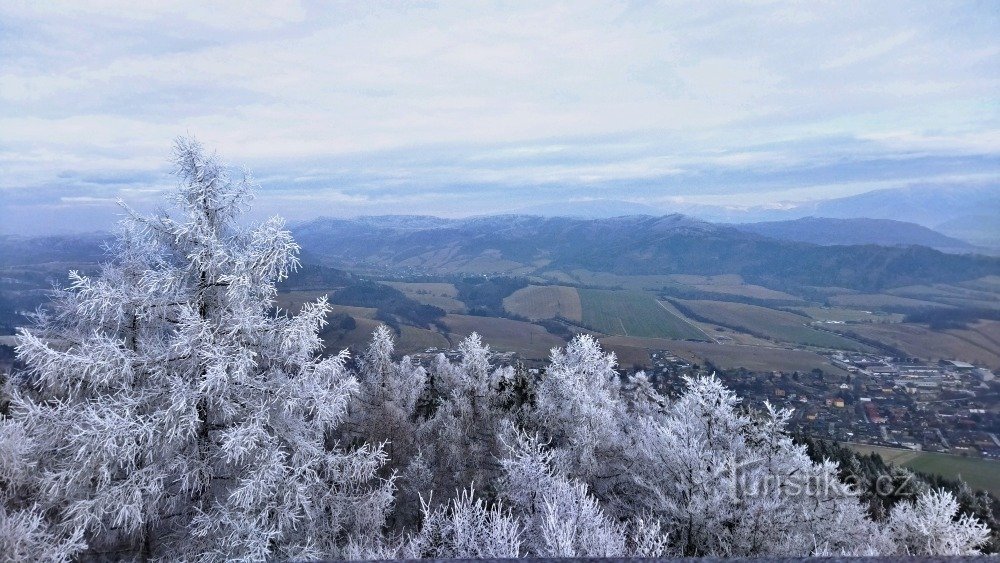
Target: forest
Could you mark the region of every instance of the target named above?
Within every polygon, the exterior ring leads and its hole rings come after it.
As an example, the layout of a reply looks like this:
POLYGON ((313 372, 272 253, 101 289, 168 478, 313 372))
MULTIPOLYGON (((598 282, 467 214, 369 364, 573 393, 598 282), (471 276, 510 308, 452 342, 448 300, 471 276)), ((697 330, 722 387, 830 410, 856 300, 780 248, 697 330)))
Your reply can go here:
MULTIPOLYGON (((541 373, 491 363, 490 346, 474 333, 459 344, 460 358, 423 365, 395 354, 392 330, 381 326, 362 355, 321 355, 321 334, 330 305, 323 297, 294 313, 275 310, 276 285, 298 268, 298 246, 279 217, 248 228, 240 219, 251 203, 254 181, 248 174, 237 176, 193 139, 178 139, 173 162, 179 183, 172 212, 149 217, 128 210, 110 260, 93 277, 72 271, 69 284, 18 333, 16 353, 23 366, 4 384, 0 425, 0 560, 71 560, 79 558, 216 560, 684 556, 976 555, 990 538, 990 528, 942 485, 892 490, 894 501, 874 505, 837 463, 835 450, 814 461, 819 445, 797 443, 784 431, 791 412, 765 404, 762 410, 749 409, 715 377, 690 378, 678 398, 660 396, 641 371, 621 379, 615 360, 593 337, 581 334, 553 352, 541 373)), ((412 310, 388 288, 377 306, 393 316, 414 316, 429 324, 440 314, 432 308, 412 310)), ((497 290, 470 283, 464 290, 479 295, 484 307, 495 306, 497 290)))

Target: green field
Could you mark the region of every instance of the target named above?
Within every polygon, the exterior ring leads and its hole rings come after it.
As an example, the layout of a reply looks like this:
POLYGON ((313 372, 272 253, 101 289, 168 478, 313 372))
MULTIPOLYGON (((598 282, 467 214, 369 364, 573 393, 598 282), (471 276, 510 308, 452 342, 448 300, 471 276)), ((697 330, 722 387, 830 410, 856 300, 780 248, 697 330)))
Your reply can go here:
POLYGON ((712 323, 780 341, 818 347, 851 350, 868 350, 867 346, 835 334, 808 327, 809 318, 783 311, 741 303, 701 300, 679 301, 696 314, 712 323))
POLYGON ((906 467, 925 473, 935 474, 950 478, 960 477, 974 488, 987 490, 996 495, 1000 495, 1000 462, 933 452, 926 452, 848 443, 844 445, 862 453, 876 452, 888 463, 906 467))
POLYGON ((705 340, 704 334, 684 320, 670 312, 660 305, 652 294, 634 291, 578 289, 583 310, 582 319, 583 324, 606 334, 642 337, 705 340))

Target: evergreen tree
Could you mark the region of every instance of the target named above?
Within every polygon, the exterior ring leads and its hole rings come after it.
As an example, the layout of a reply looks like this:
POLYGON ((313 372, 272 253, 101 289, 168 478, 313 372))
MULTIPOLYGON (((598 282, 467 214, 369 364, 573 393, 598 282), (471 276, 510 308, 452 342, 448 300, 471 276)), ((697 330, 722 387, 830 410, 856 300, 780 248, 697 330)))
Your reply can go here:
MULTIPOLYGON (((391 498, 391 483, 374 478, 386 455, 376 446, 367 445, 345 452, 333 440, 358 381, 345 370, 345 355, 319 359, 319 331, 329 309, 323 298, 293 316, 274 312, 275 284, 296 267, 298 248, 278 218, 246 230, 237 221, 251 199, 251 177, 231 178, 223 164, 192 139, 177 140, 174 161, 181 188, 175 193, 180 215, 146 218, 129 213, 112 260, 95 279, 71 273, 71 284, 31 328, 19 332, 17 353, 28 369, 11 383, 11 414, 0 433, 21 432, 25 438, 14 463, 5 456, 0 474, 9 506, 32 507, 51 524, 51 533, 71 540, 82 533, 91 555, 225 559, 305 558, 336 557, 352 534, 370 534, 380 529, 391 498)), ((21 528, 38 528, 30 517, 21 528)))

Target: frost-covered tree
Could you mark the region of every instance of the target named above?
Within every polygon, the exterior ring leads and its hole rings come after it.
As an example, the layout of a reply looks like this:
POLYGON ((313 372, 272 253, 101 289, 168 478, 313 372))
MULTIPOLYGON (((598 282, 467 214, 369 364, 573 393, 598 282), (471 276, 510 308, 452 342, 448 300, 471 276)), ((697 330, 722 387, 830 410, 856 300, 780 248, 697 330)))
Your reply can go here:
POLYGON ((449 363, 441 356, 432 368, 428 378, 434 383, 430 393, 434 407, 433 414, 420 427, 418 437, 421 450, 409 472, 425 475, 426 480, 424 490, 442 501, 450 499, 456 492, 475 486, 481 490, 493 487, 500 473, 500 461, 505 451, 502 440, 505 429, 511 427, 517 405, 512 399, 516 374, 512 367, 494 367, 490 365, 490 349, 475 332, 460 343, 461 360, 456 364, 449 363))
POLYGON ((518 432, 503 463, 504 472, 500 488, 503 495, 523 519, 527 530, 526 542, 529 555, 541 557, 612 557, 635 556, 646 557, 663 555, 667 540, 658 523, 651 523, 640 518, 631 518, 623 523, 607 515, 597 500, 589 493, 585 484, 560 474, 554 468, 553 452, 539 442, 537 437, 518 432))
POLYGON ((392 333, 386 326, 380 325, 373 334, 370 346, 360 358, 358 372, 359 387, 350 404, 348 435, 364 443, 383 445, 389 461, 380 469, 380 475, 387 478, 395 474, 400 476, 396 483, 398 488, 393 521, 396 528, 412 523, 420 511, 420 486, 426 485, 425 479, 415 478, 413 470, 405 471, 417 455, 417 423, 416 402, 425 388, 427 377, 424 368, 414 363, 407 356, 398 361, 393 359, 394 345, 392 333))
POLYGON ((647 509, 662 518, 675 535, 674 547, 681 554, 727 556, 806 555, 819 551, 848 552, 860 542, 867 544, 882 541, 851 488, 838 480, 835 463, 814 464, 801 446, 797 446, 782 432, 791 412, 775 410, 768 405, 764 413, 740 411, 738 398, 714 377, 688 380, 688 390, 669 407, 665 421, 658 425, 659 439, 645 443, 637 458, 635 477, 649 489, 647 509))
POLYGON ((551 365, 539 386, 535 416, 538 430, 551 442, 553 465, 568 476, 584 483, 606 511, 620 520, 639 517, 658 519, 671 533, 671 551, 680 555, 802 555, 823 551, 838 553, 851 550, 860 537, 884 547, 884 538, 879 535, 850 488, 838 480, 834 464, 815 464, 783 432, 789 413, 768 408, 764 413, 750 413, 739 407, 739 399, 713 377, 689 380, 689 389, 677 400, 669 403, 655 392, 641 372, 622 383, 616 371, 614 355, 604 353, 594 338, 582 336, 569 343, 565 351, 553 350, 551 365))
POLYGON ((538 386, 536 402, 531 414, 534 426, 551 445, 554 464, 558 471, 586 483, 599 498, 609 500, 621 493, 616 488, 626 481, 631 464, 632 440, 629 429, 638 419, 630 416, 622 396, 622 382, 616 370, 615 354, 605 354, 596 339, 589 335, 578 335, 563 349, 553 349, 547 371, 538 386))
POLYGON ((927 556, 950 556, 973 555, 979 553, 977 548, 989 540, 989 531, 986 525, 971 516, 963 514, 958 518, 959 506, 951 492, 940 489, 926 492, 919 495, 914 502, 902 502, 893 508, 888 524, 891 536, 896 543, 900 555, 927 556))
POLYGON ((80 530, 92 555, 175 558, 246 559, 338 557, 351 536, 380 530, 391 498, 391 483, 375 478, 386 457, 377 446, 365 445, 346 451, 333 440, 358 381, 345 369, 345 355, 319 359, 319 330, 329 309, 324 299, 307 305, 296 315, 274 312, 275 284, 297 265, 297 246, 278 218, 248 230, 237 222, 251 198, 252 180, 247 172, 234 180, 220 161, 191 139, 178 139, 175 149, 178 214, 145 218, 130 212, 112 260, 95 279, 72 273, 71 282, 33 326, 18 333, 17 353, 28 369, 10 382, 11 414, 2 431, 19 431, 27 438, 14 454, 1 454, 0 478, 12 486, 4 495, 8 509, 35 511, 8 521, 32 534, 48 525, 44 532, 71 541, 80 530))

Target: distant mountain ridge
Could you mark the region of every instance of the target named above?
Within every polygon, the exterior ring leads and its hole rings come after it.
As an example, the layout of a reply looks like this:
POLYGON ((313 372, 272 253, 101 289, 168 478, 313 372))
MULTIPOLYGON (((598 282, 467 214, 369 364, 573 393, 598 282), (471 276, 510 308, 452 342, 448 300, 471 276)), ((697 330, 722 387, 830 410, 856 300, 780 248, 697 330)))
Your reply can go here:
POLYGON ((966 186, 921 186, 873 190, 856 195, 822 200, 751 206, 702 204, 678 201, 657 206, 638 202, 604 199, 548 203, 515 209, 514 213, 547 217, 604 218, 626 215, 662 216, 673 213, 680 213, 709 221, 734 224, 739 223, 787 221, 809 217, 836 219, 879 219, 913 223, 977 246, 1000 249, 1000 185, 966 186))
MULTIPOLYGON (((900 222, 808 220, 747 226, 710 223, 677 213, 657 217, 645 215, 593 219, 507 215, 451 219, 423 216, 371 216, 352 219, 318 219, 291 226, 305 263, 356 271, 431 274, 488 274, 554 276, 579 270, 627 275, 700 274, 738 274, 751 281, 772 287, 835 286, 866 291, 899 286, 965 280, 1000 273, 1000 257, 946 254, 919 244, 954 243, 942 235, 900 222), (865 242, 863 246, 825 246, 798 240, 802 238, 827 243, 865 242), (862 232, 872 225, 887 227, 888 232, 862 232), (816 225, 832 228, 835 234, 823 233, 816 225)), ((51 262, 90 262, 105 259, 102 247, 110 235, 94 234, 83 237, 46 237, 38 239, 0 236, 0 267, 51 262)))
POLYGON ((413 229, 390 216, 382 224, 377 216, 360 219, 320 219, 298 225, 292 232, 311 258, 331 267, 439 274, 489 274, 540 275, 550 272, 583 270, 623 275, 683 273, 709 275, 732 273, 763 283, 835 286, 866 290, 905 285, 962 280, 1000 273, 1000 258, 949 255, 927 247, 827 246, 771 238, 725 225, 714 224, 678 214, 659 217, 631 216, 598 219, 509 215, 436 221, 431 228, 413 229))
POLYGON ((905 246, 918 245, 953 252, 970 252, 975 250, 974 246, 964 241, 947 236, 923 226, 912 223, 883 219, 854 218, 842 219, 819 217, 806 217, 798 220, 736 224, 730 225, 738 230, 757 234, 773 238, 822 245, 855 245, 874 244, 886 246, 905 246))
POLYGON ((661 216, 670 213, 666 209, 642 203, 618 200, 604 199, 559 202, 529 206, 516 209, 510 213, 520 215, 535 215, 545 217, 568 217, 592 219, 634 215, 661 216))

